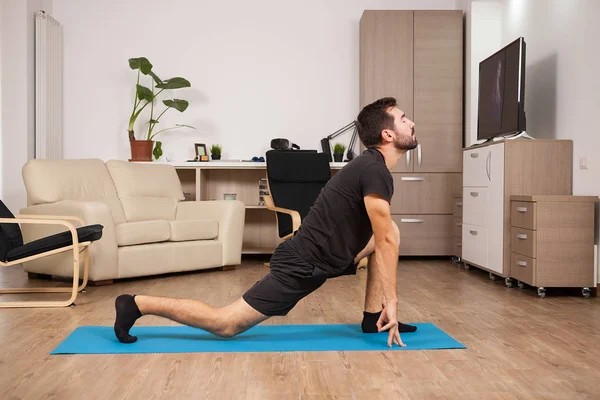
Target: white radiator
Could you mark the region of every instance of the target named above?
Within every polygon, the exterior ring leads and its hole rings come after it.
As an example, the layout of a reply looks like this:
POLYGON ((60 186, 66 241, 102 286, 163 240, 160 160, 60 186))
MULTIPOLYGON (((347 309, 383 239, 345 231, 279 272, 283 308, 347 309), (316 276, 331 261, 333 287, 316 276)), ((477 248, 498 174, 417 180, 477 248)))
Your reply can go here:
POLYGON ((36 102, 35 111, 35 159, 63 159, 63 33, 61 24, 42 10, 35 14, 35 98, 36 102))

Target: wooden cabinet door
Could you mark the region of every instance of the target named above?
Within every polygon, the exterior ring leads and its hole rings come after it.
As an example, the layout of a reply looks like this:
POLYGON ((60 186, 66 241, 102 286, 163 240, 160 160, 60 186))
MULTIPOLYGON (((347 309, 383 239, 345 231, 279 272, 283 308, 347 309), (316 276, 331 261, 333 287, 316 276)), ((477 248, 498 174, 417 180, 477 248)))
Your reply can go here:
POLYGON ((416 125, 415 132, 421 148, 415 149, 414 172, 462 172, 463 95, 463 32, 462 11, 414 11, 414 121, 416 125))
POLYGON ((360 108, 380 98, 390 96, 395 97, 400 108, 409 116, 413 116, 413 11, 381 10, 368 10, 363 13, 360 23, 360 108))

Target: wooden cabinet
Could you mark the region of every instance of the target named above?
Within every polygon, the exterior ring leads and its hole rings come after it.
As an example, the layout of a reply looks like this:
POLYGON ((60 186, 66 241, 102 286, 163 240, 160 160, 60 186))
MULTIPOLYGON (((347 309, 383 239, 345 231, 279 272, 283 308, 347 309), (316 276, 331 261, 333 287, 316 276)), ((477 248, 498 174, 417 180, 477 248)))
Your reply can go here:
POLYGON ((462 258, 462 236, 463 214, 463 199, 461 194, 453 193, 453 210, 454 224, 453 226, 454 230, 453 239, 454 243, 453 248, 453 254, 456 261, 460 261, 462 258))
POLYGON ((463 115, 463 12, 459 10, 423 11, 399 10, 368 10, 363 13, 360 24, 360 108, 380 98, 391 96, 397 99, 398 105, 415 124, 415 131, 420 146, 407 152, 392 170, 395 188, 391 207, 393 216, 401 231, 400 255, 453 255, 455 246, 453 194, 461 187, 462 175, 463 115))
POLYGON ((587 297, 591 292, 590 288, 595 287, 594 254, 595 216, 595 203, 599 198, 590 196, 537 196, 511 196, 510 209, 511 230, 510 234, 511 260, 510 277, 516 279, 522 288, 522 283, 537 287, 539 296, 544 297, 547 287, 582 287, 582 293, 587 297))
MULTIPOLYGON (((511 269, 511 224, 510 195, 554 194, 570 195, 572 190, 572 142, 568 140, 515 139, 477 146, 463 150, 463 201, 462 258, 466 265, 472 265, 486 270, 495 275, 509 278, 511 269)), ((533 250, 529 248, 523 248, 524 256, 531 255, 533 250)), ((520 246, 532 246, 531 242, 519 242, 520 246)), ((524 235, 520 231, 514 234, 524 235)))

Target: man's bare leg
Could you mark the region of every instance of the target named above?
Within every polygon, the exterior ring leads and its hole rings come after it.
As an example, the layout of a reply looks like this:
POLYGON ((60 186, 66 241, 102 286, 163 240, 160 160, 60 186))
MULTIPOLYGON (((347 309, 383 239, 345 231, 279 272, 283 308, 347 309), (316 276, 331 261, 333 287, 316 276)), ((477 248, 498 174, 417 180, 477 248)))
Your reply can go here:
POLYGON ((233 303, 221 308, 216 308, 202 302, 194 300, 147 296, 140 295, 133 297, 129 295, 122 295, 117 298, 116 303, 117 314, 115 324, 115 333, 120 341, 126 343, 131 343, 138 339, 134 336, 129 335, 129 330, 138 318, 144 315, 157 315, 190 326, 203 329, 221 337, 231 337, 241 333, 269 318, 248 305, 242 298, 233 303))

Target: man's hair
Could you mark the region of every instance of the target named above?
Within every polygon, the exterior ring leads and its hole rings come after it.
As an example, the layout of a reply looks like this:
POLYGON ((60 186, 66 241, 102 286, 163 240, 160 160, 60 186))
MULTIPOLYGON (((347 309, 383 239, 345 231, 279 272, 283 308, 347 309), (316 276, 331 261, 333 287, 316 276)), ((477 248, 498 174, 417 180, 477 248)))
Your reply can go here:
POLYGON ((381 132, 385 129, 394 129, 394 117, 385 110, 391 107, 395 107, 397 103, 395 98, 391 97, 384 97, 364 107, 357 117, 356 123, 359 137, 365 147, 370 148, 379 145, 381 141, 381 132))

